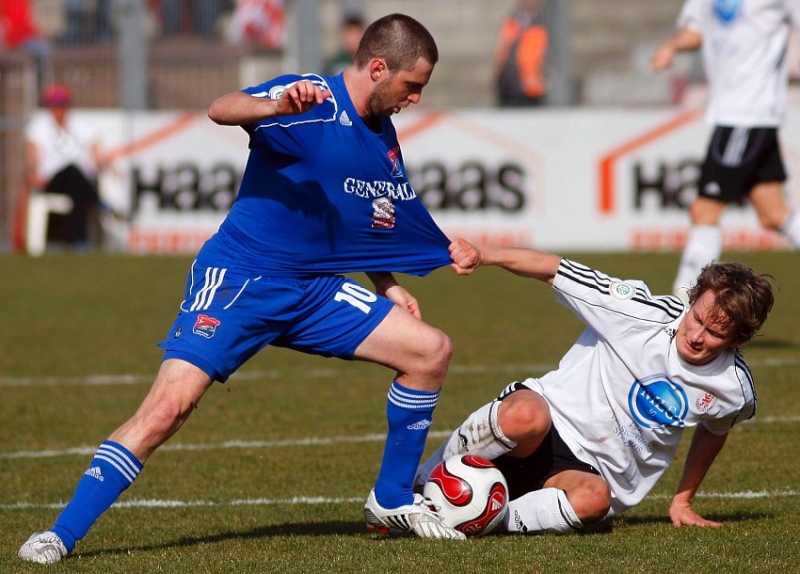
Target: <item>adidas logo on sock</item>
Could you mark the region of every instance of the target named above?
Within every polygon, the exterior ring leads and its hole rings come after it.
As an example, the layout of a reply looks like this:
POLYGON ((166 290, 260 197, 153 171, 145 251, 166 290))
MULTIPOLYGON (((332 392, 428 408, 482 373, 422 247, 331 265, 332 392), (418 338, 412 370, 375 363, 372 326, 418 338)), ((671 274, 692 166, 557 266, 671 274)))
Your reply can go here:
POLYGON ((87 470, 84 474, 94 478, 102 482, 105 481, 101 471, 101 467, 92 467, 87 470))
POLYGON ((343 110, 339 117, 339 123, 344 126, 352 126, 352 122, 349 117, 346 111, 347 110, 343 110))
POLYGON ((431 426, 432 423, 433 422, 427 419, 423 419, 415 423, 407 426, 407 430, 424 430, 431 426))

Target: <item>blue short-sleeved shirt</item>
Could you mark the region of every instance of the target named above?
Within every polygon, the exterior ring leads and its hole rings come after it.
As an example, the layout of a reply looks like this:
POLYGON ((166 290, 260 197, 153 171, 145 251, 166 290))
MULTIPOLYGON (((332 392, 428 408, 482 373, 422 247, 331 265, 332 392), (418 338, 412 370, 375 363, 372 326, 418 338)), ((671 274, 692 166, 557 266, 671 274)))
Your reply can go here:
POLYGON ((394 127, 389 117, 381 119, 381 133, 372 132, 357 114, 344 85, 343 76, 285 75, 243 91, 257 97, 278 98, 286 87, 300 80, 309 80, 330 91, 331 97, 304 114, 274 118, 244 127, 250 136, 250 153, 239 192, 230 212, 217 233, 203 249, 236 258, 238 265, 265 275, 293 277, 346 272, 387 271, 424 275, 436 268, 451 263, 447 248, 449 241, 435 223, 409 182, 394 127))

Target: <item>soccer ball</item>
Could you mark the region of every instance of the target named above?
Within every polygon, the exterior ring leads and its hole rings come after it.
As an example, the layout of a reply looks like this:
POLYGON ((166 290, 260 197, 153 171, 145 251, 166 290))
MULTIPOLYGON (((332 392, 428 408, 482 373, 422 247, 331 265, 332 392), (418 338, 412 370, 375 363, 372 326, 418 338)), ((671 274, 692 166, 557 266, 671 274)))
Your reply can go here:
POLYGON ((482 457, 470 455, 457 455, 442 461, 431 472, 423 491, 424 496, 430 499, 445 524, 469 536, 477 536, 486 534, 492 531, 502 519, 507 509, 508 497, 508 488, 506 480, 499 469, 490 461, 482 457))

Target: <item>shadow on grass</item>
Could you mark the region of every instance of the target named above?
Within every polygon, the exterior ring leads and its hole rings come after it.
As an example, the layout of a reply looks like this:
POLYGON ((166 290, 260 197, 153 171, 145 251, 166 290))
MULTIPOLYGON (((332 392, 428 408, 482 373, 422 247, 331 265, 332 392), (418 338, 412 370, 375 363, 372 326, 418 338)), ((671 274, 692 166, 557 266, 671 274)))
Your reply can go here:
MULTIPOLYGON (((367 533, 363 522, 330 521, 319 523, 292 523, 259 527, 248 531, 234 531, 203 536, 181 538, 156 544, 147 544, 80 552, 81 556, 85 558, 123 554, 127 554, 133 551, 153 551, 218 543, 233 540, 246 540, 276 537, 311 536, 368 536, 377 541, 383 541, 394 538, 408 538, 410 535, 389 535, 385 536, 367 533)), ((645 517, 622 517, 588 526, 578 535, 587 536, 609 534, 613 532, 615 522, 629 526, 656 524, 671 524, 668 516, 647 516, 645 517)), ((740 514, 729 514, 707 515, 708 519, 726 524, 739 522, 764 521, 772 519, 773 515, 764 513, 754 514, 740 514)), ((505 535, 500 533, 493 533, 490 537, 505 535)))
POLYGON ((246 540, 276 537, 275 538, 299 536, 372 536, 367 533, 363 522, 330 521, 318 523, 292 523, 259 527, 248 531, 234 531, 195 537, 185 537, 156 544, 145 544, 120 548, 110 548, 79 553, 82 557, 89 557, 120 554, 126 554, 132 551, 147 551, 160 550, 179 547, 189 547, 232 540, 246 540))
MULTIPOLYGON (((774 515, 765 513, 739 513, 735 514, 710 514, 702 516, 706 519, 724 524, 742 522, 764 521, 774 519, 774 515)), ((671 524, 671 519, 667 516, 646 516, 642 517, 626 516, 617 519, 622 524, 630 526, 653 524, 671 524)))

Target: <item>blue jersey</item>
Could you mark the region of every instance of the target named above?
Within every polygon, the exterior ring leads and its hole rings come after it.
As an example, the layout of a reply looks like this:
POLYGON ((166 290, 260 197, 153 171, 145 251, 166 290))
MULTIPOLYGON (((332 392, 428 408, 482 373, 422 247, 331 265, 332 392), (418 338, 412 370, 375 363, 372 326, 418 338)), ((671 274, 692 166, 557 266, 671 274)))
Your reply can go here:
POLYGON ((254 96, 277 99, 286 87, 300 80, 309 80, 332 93, 326 101, 303 114, 273 118, 244 127, 250 136, 250 153, 237 198, 218 232, 203 248, 206 253, 234 257, 238 265, 266 275, 291 277, 350 272, 390 271, 422 275, 451 262, 447 248, 450 241, 437 226, 409 183, 394 127, 389 118, 380 118, 381 133, 372 132, 359 116, 346 90, 342 76, 285 75, 243 91, 254 96))

